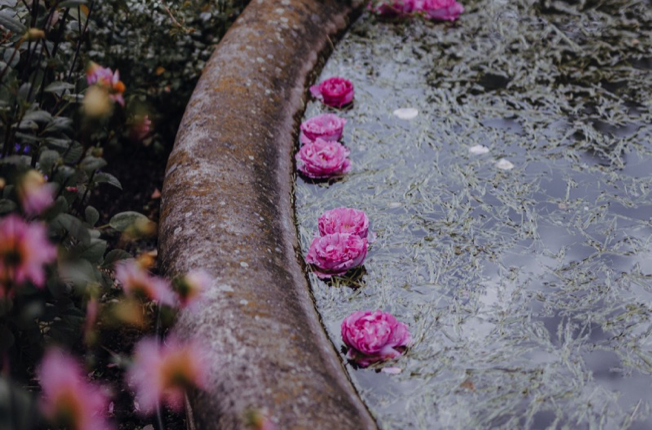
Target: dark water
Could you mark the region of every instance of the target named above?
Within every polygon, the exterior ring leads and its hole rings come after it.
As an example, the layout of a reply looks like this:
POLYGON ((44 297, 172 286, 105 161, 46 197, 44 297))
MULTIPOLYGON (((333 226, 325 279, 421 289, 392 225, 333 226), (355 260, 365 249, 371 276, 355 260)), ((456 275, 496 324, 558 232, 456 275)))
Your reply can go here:
MULTIPOLYGON (((466 2, 467 13, 455 24, 380 22, 366 15, 349 32, 327 64, 321 78, 339 75, 353 80, 356 90, 355 106, 340 114, 348 119, 343 142, 350 148, 354 169, 344 180, 324 186, 297 180, 296 194, 298 223, 304 254, 317 227, 317 218, 324 210, 345 205, 365 210, 379 239, 371 247, 362 279, 337 279, 331 286, 310 275, 317 305, 336 348, 343 345, 338 331, 341 320, 356 309, 384 309, 409 325, 416 342, 406 355, 390 363, 351 372, 353 381, 384 429, 563 429, 652 429, 652 379, 652 145, 651 106, 652 10, 647 2, 485 1, 466 2), (409 122, 391 114, 400 107, 418 108, 419 116, 409 122), (402 373, 393 376, 375 371, 385 366, 401 367, 402 373), (490 148, 488 154, 472 155, 468 148, 480 144, 490 148), (515 168, 503 171, 495 163, 505 157, 515 168)), ((327 110, 322 105, 310 103, 306 118, 327 110)))

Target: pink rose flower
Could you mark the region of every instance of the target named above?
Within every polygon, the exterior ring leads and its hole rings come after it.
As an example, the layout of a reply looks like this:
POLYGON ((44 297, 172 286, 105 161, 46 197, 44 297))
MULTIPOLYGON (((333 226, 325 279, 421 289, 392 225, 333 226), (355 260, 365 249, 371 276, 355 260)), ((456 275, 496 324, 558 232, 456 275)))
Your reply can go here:
POLYGON ((54 189, 52 184, 48 184, 44 176, 36 170, 31 170, 23 176, 21 181, 18 186, 17 190, 24 212, 29 216, 34 216, 39 214, 49 207, 54 203, 54 189))
POLYGON ((136 296, 143 297, 150 300, 173 307, 176 305, 175 296, 167 280, 151 275, 134 260, 132 259, 119 262, 116 266, 115 275, 116 279, 121 284, 124 291, 127 296, 136 296))
POLYGON ((338 77, 332 77, 320 83, 320 84, 311 86, 310 91, 314 97, 320 100, 326 105, 339 108, 352 102, 354 97, 354 90, 352 82, 346 79, 338 77))
POLYGON ((107 430, 112 428, 105 419, 105 412, 108 406, 107 399, 102 389, 86 381, 81 367, 76 360, 59 350, 55 349, 49 351, 45 356, 38 371, 43 397, 40 406, 45 416, 52 422, 63 428, 78 430, 107 430))
POLYGON ((390 16, 394 16, 407 15, 415 11, 419 8, 421 0, 390 0, 383 3, 375 7, 371 3, 368 8, 369 9, 381 15, 390 16))
POLYGON ((351 170, 351 162, 347 157, 351 152, 338 142, 328 141, 317 138, 314 142, 302 146, 296 156, 297 166, 299 171, 306 176, 310 178, 326 178, 343 175, 351 170))
POLYGON ((181 308, 191 308, 197 303, 201 301, 203 294, 209 287, 212 281, 212 277, 205 271, 201 269, 197 270, 194 270, 181 277, 174 280, 174 289, 181 308))
POLYGON ((342 233, 336 233, 314 238, 310 246, 306 259, 307 263, 312 264, 314 273, 321 278, 329 278, 333 276, 345 274, 350 269, 362 265, 366 256, 368 247, 367 239, 352 234, 342 233))
POLYGON ((343 128, 346 123, 346 120, 333 114, 322 114, 309 119, 305 122, 301 124, 302 133, 301 138, 302 143, 305 143, 306 141, 313 142, 318 138, 328 141, 338 141, 341 139, 343 132, 343 128))
POLYGON ((0 300, 13 293, 12 287, 31 281, 36 287, 43 288, 45 281, 45 274, 43 266, 53 261, 57 255, 57 248, 49 242, 46 227, 41 224, 33 223, 29 224, 15 214, 11 214, 0 220, 0 300))
POLYGON ((117 69, 114 73, 110 68, 104 68, 96 63, 92 62, 91 61, 86 72, 87 81, 88 85, 97 85, 104 88, 109 92, 109 96, 113 101, 118 103, 123 106, 126 104, 123 95, 126 88, 124 84, 120 79, 119 71, 117 69))
POLYGON ((134 362, 127 375, 127 380, 135 387, 137 400, 143 413, 150 413, 154 411, 158 402, 162 401, 172 409, 179 411, 183 409, 184 395, 187 389, 194 388, 203 389, 206 380, 207 364, 207 355, 201 344, 194 342, 182 342, 173 336, 169 336, 161 345, 157 339, 149 338, 141 340, 135 347, 134 362))
POLYGON ((319 231, 321 236, 337 233, 346 233, 356 235, 362 238, 367 238, 369 231, 369 220, 364 211, 350 208, 338 208, 325 212, 320 216, 318 221, 319 231))
POLYGON ((341 334, 344 342, 348 347, 347 358, 355 362, 362 367, 366 367, 372 363, 398 357, 412 341, 408 328, 404 323, 398 322, 394 316, 389 313, 378 311, 356 311, 342 321, 341 334))
POLYGON ((421 8, 429 19, 445 21, 454 21, 458 18, 460 14, 464 12, 464 7, 454 0, 422 0, 423 2, 421 8))

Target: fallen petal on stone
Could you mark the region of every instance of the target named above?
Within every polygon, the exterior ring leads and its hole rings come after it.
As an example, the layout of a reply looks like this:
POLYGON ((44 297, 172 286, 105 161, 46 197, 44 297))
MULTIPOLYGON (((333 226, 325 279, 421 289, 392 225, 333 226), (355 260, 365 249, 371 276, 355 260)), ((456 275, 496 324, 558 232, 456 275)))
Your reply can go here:
POLYGON ((510 170, 514 168, 514 167, 513 163, 512 163, 506 159, 502 158, 504 159, 500 159, 496 164, 496 167, 503 170, 510 170))
POLYGON ((469 153, 476 155, 478 155, 485 154, 489 152, 489 148, 483 145, 476 145, 469 148, 469 153))
POLYGON ((417 109, 411 108, 401 108, 394 111, 393 114, 399 118, 405 120, 409 120, 413 119, 417 117, 419 112, 417 109))

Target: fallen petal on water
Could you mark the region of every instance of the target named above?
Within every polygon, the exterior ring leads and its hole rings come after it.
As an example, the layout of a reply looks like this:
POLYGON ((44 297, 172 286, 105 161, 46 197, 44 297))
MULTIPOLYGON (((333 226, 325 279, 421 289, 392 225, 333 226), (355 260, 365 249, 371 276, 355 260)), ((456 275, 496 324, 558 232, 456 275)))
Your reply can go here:
POLYGON ((419 112, 417 109, 411 108, 399 108, 401 109, 397 109, 392 113, 400 119, 409 120, 413 119, 417 117, 419 112))
POLYGON ((381 371, 388 374, 398 374, 402 372, 403 370, 403 369, 396 367, 385 367, 387 368, 382 368, 381 371))
POLYGON ((476 155, 478 155, 485 154, 489 152, 489 148, 483 145, 476 145, 469 148, 469 153, 476 155))
POLYGON ((496 164, 496 167, 503 170, 510 170, 514 168, 514 164, 509 161, 508 160, 503 158, 504 159, 500 159, 496 164))

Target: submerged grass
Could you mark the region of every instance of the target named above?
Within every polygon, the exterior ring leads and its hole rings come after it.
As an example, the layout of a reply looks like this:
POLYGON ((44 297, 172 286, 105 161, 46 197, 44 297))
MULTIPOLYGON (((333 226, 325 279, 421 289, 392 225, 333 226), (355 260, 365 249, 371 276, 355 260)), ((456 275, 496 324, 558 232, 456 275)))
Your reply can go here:
MULTIPOLYGON (((366 14, 355 24, 326 65, 322 78, 337 75, 351 79, 356 87, 355 107, 340 114, 348 119, 343 142, 350 148, 355 170, 340 182, 319 185, 297 180, 296 195, 299 234, 304 253, 317 229, 317 218, 324 210, 345 206, 366 210, 379 239, 372 246, 363 274, 326 283, 311 275, 313 292, 328 332, 336 346, 342 345, 338 325, 351 311, 367 309, 386 309, 411 326, 415 345, 393 364, 405 370, 397 376, 366 369, 351 370, 354 381, 384 429, 555 428, 581 429, 651 428, 652 346, 652 270, 649 263, 652 256, 652 143, 652 7, 648 1, 623 0, 567 2, 547 0, 477 0, 464 3, 467 11, 456 24, 381 22, 366 14), (408 122, 391 115, 399 107, 415 107, 421 114, 408 122), (468 148, 479 143, 490 148, 488 155, 470 155, 468 148), (495 167, 500 158, 508 158, 516 167, 506 172, 495 167)), ((311 102, 305 117, 324 112, 325 107, 311 102)))

